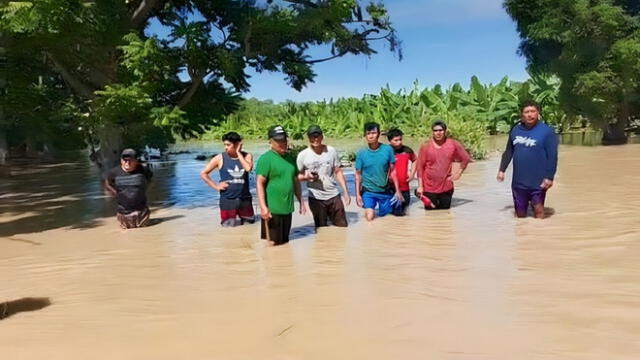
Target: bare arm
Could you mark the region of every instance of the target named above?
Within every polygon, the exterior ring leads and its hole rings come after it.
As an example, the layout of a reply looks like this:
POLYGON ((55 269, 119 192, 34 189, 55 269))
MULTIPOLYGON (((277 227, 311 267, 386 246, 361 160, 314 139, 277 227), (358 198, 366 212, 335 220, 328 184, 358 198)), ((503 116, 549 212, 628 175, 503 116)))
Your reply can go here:
POLYGON ((342 167, 338 166, 334 169, 334 171, 339 184, 343 191, 343 195, 344 199, 346 205, 349 205, 351 200, 348 190, 342 167))
POLYGON ((361 190, 362 180, 361 170, 356 170, 355 175, 355 181, 356 201, 357 205, 361 207, 363 206, 361 190))
POLYGON ((104 183, 104 185, 108 192, 113 196, 115 196, 117 193, 116 189, 112 187, 108 180, 105 180, 104 183))
POLYGON ((252 154, 248 153, 247 152, 245 156, 242 151, 243 143, 241 142, 236 146, 237 156, 238 154, 238 159, 241 164, 243 168, 246 172, 251 172, 253 168, 253 158, 252 154))
POLYGON ((304 214, 306 213, 306 208, 301 192, 301 186, 297 176, 294 176, 294 193, 300 205, 299 213, 304 214))
POLYGON ((200 178, 212 188, 218 191, 222 191, 228 187, 228 183, 221 183, 219 184, 212 180, 209 174, 220 167, 221 155, 216 155, 205 167, 200 173, 200 178))
POLYGON ((259 205, 261 210, 261 216, 264 220, 271 218, 271 214, 266 202, 266 186, 267 180, 263 175, 258 175, 256 181, 256 187, 259 205))
POLYGON ((454 157, 460 164, 460 168, 456 173, 451 176, 452 180, 455 181, 459 179, 471 160, 471 158, 469 154, 460 143, 456 141, 455 146, 455 152, 454 157))
POLYGON ((403 203, 404 199, 401 192, 399 187, 399 183, 395 167, 395 164, 391 163, 390 166, 389 170, 390 172, 390 176, 394 185, 396 191, 395 194, 399 201, 400 199, 403 203))
POLYGON ((298 173, 297 178, 298 181, 304 181, 313 180, 309 178, 310 177, 306 175, 306 171, 304 170, 303 170, 298 173))
POLYGON ((416 191, 418 193, 418 197, 422 195, 424 183, 423 185, 423 174, 425 165, 426 157, 425 151, 423 150, 425 145, 424 145, 420 148, 419 153, 415 167, 415 173, 417 174, 418 182, 418 189, 417 187, 416 191))
POLYGON ((412 181, 415 177, 416 179, 417 171, 417 160, 415 160, 411 162, 411 170, 409 176, 409 181, 412 181))

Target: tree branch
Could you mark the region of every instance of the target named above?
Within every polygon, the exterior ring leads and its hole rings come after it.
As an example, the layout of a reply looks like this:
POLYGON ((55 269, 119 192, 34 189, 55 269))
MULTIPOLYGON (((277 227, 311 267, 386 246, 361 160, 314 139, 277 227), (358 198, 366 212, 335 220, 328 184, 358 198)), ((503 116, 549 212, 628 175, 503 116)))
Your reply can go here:
POLYGON ((112 79, 99 69, 92 67, 90 67, 88 71, 88 81, 94 86, 98 88, 102 88, 109 84, 113 82, 113 79, 112 79))
POLYGON ((244 44, 245 58, 249 59, 251 54, 251 46, 250 39, 252 31, 252 22, 249 22, 247 32, 243 40, 244 44))
POLYGON ((53 64, 56 71, 61 75, 64 80, 73 91, 78 95, 85 98, 90 99, 95 98, 94 89, 93 89, 71 73, 53 54, 49 52, 45 52, 45 54, 50 60, 53 64))
POLYGON ((148 19, 152 11, 156 9, 160 5, 165 1, 159 0, 142 0, 138 7, 134 12, 131 18, 131 24, 136 28, 138 28, 144 24, 148 19))
POLYGON ((349 52, 345 50, 337 54, 330 57, 320 59, 308 60, 301 61, 301 63, 308 64, 314 64, 323 62, 335 59, 336 58, 341 57, 347 54, 349 52))
POLYGON ((317 8, 319 7, 318 4, 314 3, 313 1, 307 0, 283 0, 286 2, 294 4, 303 5, 312 8, 317 8))
POLYGON ((205 72, 204 74, 198 75, 194 77, 191 77, 192 81, 187 90, 182 96, 179 100, 177 104, 178 107, 183 108, 189 103, 197 91, 199 87, 202 83, 204 79, 208 74, 205 72))

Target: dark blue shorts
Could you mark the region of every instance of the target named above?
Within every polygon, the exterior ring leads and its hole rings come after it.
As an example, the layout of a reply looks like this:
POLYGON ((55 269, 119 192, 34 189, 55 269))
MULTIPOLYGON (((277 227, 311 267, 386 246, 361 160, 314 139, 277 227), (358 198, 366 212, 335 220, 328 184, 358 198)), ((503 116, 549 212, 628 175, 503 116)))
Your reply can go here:
POLYGON ((530 204, 532 206, 540 204, 544 205, 546 194, 546 190, 541 189, 537 190, 521 189, 516 188, 512 188, 512 191, 515 211, 518 216, 526 216, 527 210, 530 204))

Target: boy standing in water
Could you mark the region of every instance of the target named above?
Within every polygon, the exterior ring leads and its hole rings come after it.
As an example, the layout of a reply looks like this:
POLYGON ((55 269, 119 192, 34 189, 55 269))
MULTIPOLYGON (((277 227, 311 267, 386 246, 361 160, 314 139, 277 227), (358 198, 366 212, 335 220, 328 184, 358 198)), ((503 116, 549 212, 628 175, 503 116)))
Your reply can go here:
POLYGON ((270 142, 271 149, 260 157, 257 164, 257 191, 261 212, 262 223, 261 238, 269 240, 273 246, 288 243, 292 220, 292 214, 294 210, 294 194, 300 204, 300 214, 306 214, 306 208, 301 195, 300 184, 297 177, 298 173, 295 160, 288 150, 287 132, 281 126, 275 126, 269 130, 268 135, 270 142))
POLYGON ((241 225, 245 222, 251 223, 255 222, 252 198, 249 188, 249 174, 253 168, 253 159, 252 154, 242 151, 242 138, 237 132, 229 132, 222 137, 224 148, 224 152, 215 156, 201 172, 200 177, 204 181, 212 188, 220 192, 220 200, 219 204, 220 208, 221 222, 222 226, 232 226, 241 225), (217 183, 210 178, 210 173, 216 169, 219 169, 221 182, 217 183))
POLYGON ((394 170, 395 158, 393 149, 388 145, 379 143, 380 131, 380 125, 371 121, 370 123, 365 124, 364 130, 367 146, 359 151, 356 156, 356 198, 357 204, 365 209, 365 216, 368 221, 372 221, 375 217, 375 208, 378 207, 378 216, 382 217, 387 215, 392 212, 393 208, 392 200, 395 195, 397 201, 403 202, 402 194, 400 191, 398 181, 394 170), (389 182, 390 178, 393 184, 389 182))
POLYGON ((419 185, 416 191, 416 196, 422 200, 425 205, 425 210, 438 209, 450 209, 452 197, 454 190, 454 181, 458 181, 471 159, 468 153, 458 141, 448 138, 446 134, 447 126, 443 121, 437 121, 432 124, 432 138, 422 145, 419 152, 417 164, 417 170, 419 185), (460 166, 459 170, 452 171, 452 164, 455 162, 460 162, 460 166))
POLYGON ((344 201, 349 206, 350 198, 346 183, 337 152, 334 148, 323 144, 323 131, 318 125, 311 125, 307 132, 309 147, 300 152, 297 158, 297 165, 299 173, 298 177, 299 181, 306 181, 309 194, 308 204, 313 216, 316 228, 328 226, 327 220, 330 219, 332 224, 339 227, 347 227, 347 220, 343 202, 340 196, 339 185, 342 189, 344 201))
POLYGON ((121 154, 120 166, 115 167, 109 172, 105 181, 105 187, 117 200, 117 219, 123 229, 142 227, 148 225, 150 213, 147 204, 146 192, 148 184, 152 177, 152 172, 146 167, 142 165, 138 159, 137 152, 132 149, 124 149, 121 154))
POLYGON ((513 158, 513 169, 512 192, 516 216, 521 218, 526 217, 529 204, 533 207, 535 217, 541 219, 545 217, 544 206, 547 190, 552 187, 555 174, 557 169, 558 145, 558 140, 554 130, 540 121, 540 106, 536 102, 530 101, 524 103, 521 107, 521 122, 513 127, 510 133, 506 148, 503 154, 497 178, 499 182, 504 181, 506 169, 513 158))
POLYGON ((410 189, 409 182, 412 178, 413 171, 411 171, 416 158, 414 151, 410 147, 403 145, 403 133, 400 129, 394 128, 389 131, 387 135, 389 142, 394 151, 395 157, 395 172, 401 193, 404 201, 394 208, 392 212, 394 216, 404 216, 406 213, 406 209, 410 203, 410 189))

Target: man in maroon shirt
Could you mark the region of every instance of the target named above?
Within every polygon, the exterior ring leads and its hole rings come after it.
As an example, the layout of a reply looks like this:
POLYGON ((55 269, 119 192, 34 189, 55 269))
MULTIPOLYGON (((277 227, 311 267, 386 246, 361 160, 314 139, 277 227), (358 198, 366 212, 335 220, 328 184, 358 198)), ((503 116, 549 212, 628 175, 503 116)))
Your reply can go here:
POLYGON ((416 191, 416 196, 422 200, 425 205, 425 209, 449 209, 451 205, 451 201, 454 190, 454 186, 453 182, 459 179, 471 159, 469 155, 463 147, 458 141, 448 138, 446 135, 447 125, 442 121, 437 121, 432 124, 432 138, 423 144, 420 148, 416 167, 418 176, 419 185, 416 191), (453 162, 459 162, 460 166, 459 170, 452 171, 452 166, 453 162))

